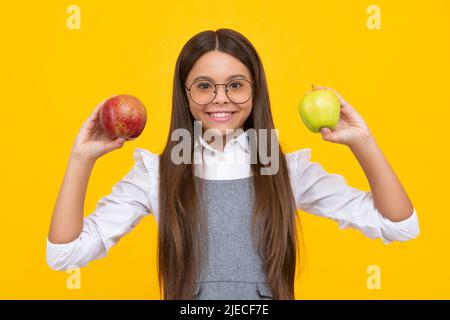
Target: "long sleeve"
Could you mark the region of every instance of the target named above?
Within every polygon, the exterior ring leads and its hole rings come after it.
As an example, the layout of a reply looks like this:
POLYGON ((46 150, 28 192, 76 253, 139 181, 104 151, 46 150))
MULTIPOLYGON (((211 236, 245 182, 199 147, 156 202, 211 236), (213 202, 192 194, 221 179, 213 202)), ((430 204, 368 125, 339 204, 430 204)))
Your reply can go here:
POLYGON ((360 231, 366 236, 373 239, 380 238, 387 244, 393 241, 406 241, 417 237, 419 233, 418 217, 415 208, 411 216, 405 220, 398 222, 393 222, 386 218, 376 209, 372 193, 368 191, 363 191, 349 186, 343 176, 326 172, 320 163, 310 161, 311 149, 299 149, 295 152, 286 154, 291 184, 297 208, 316 215, 328 218, 337 222, 340 229, 351 227, 360 231))
POLYGON ((83 227, 79 237, 70 242, 62 244, 55 244, 46 239, 46 259, 49 266, 55 270, 65 270, 76 267, 83 267, 91 261, 105 257, 111 247, 118 243, 121 237, 130 232, 142 218, 154 210, 156 197, 155 182, 157 178, 157 166, 158 156, 153 154, 146 150, 137 148, 134 154, 134 165, 128 173, 112 187, 112 192, 99 200, 94 211, 83 219, 83 227))

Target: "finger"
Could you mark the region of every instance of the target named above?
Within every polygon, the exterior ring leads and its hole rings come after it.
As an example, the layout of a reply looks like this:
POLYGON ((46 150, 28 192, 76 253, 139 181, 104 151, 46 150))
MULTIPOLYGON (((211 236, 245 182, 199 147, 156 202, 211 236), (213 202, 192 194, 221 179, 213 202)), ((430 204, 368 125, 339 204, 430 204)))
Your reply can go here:
POLYGON ((87 119, 84 124, 85 128, 92 130, 96 129, 98 125, 98 120, 100 112, 101 107, 103 106, 107 99, 105 99, 96 106, 90 115, 87 119))
POLYGON ((94 119, 99 116, 99 112, 101 108, 105 103, 108 100, 119 95, 115 94, 109 97, 110 98, 105 99, 102 101, 96 106, 91 114, 88 119, 94 119))
POLYGON ((105 143, 105 151, 108 152, 117 149, 121 148, 124 144, 126 140, 125 138, 116 138, 115 140, 109 141, 105 143))
POLYGON ((351 106, 349 105, 345 105, 343 106, 342 106, 340 110, 341 110, 341 114, 345 115, 346 116, 353 116, 357 115, 357 113, 355 109, 351 106))
POLYGON ((338 131, 333 131, 329 128, 321 128, 320 132, 321 132, 323 140, 334 143, 342 143, 342 132, 338 131))
POLYGON ((323 86, 318 86, 315 88, 319 89, 323 89, 331 91, 336 94, 337 97, 339 98, 341 106, 348 106, 349 104, 337 91, 329 87, 323 86))
POLYGON ((333 133, 330 128, 326 127, 324 127, 320 129, 320 132, 322 136, 323 140, 330 141, 332 141, 333 135, 333 133))
POLYGON ((88 120, 91 119, 93 119, 97 117, 101 108, 106 100, 104 100, 98 104, 94 109, 91 114, 88 118, 88 120))
POLYGON ((340 120, 343 120, 348 123, 357 123, 362 126, 364 126, 365 122, 363 118, 355 108, 354 108, 350 105, 346 105, 341 107, 340 120))

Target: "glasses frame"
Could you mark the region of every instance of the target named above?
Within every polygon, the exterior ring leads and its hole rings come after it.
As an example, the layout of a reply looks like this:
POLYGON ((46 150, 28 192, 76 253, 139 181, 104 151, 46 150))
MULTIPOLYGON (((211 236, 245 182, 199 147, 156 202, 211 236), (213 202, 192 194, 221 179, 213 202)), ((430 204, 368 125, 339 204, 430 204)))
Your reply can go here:
POLYGON ((205 79, 202 79, 192 82, 188 89, 185 85, 185 87, 189 92, 190 97, 196 104, 205 106, 206 105, 210 104, 216 98, 218 90, 217 91, 217 86, 221 85, 225 85, 225 92, 228 99, 233 103, 237 104, 241 104, 245 103, 250 100, 253 96, 253 92, 254 84, 248 80, 247 79, 239 78, 234 78, 225 83, 214 83, 213 81, 205 79), (238 103, 234 102, 228 95, 228 84, 236 80, 241 80, 245 81, 249 83, 251 87, 251 94, 249 98, 246 101, 238 103), (198 103, 192 98, 191 89, 194 84, 202 81, 211 83, 215 86, 214 91, 214 96, 208 103, 202 104, 198 103))

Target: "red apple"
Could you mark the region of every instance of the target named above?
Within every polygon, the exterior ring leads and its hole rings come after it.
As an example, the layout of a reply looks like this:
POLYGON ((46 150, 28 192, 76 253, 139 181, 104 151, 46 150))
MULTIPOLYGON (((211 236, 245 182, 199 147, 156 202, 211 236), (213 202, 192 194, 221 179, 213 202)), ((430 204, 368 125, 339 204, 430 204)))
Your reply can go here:
POLYGON ((133 96, 129 95, 118 95, 112 97, 105 101, 100 110, 100 123, 104 131, 112 137, 114 138, 119 137, 125 138, 127 140, 132 140, 141 134, 146 124, 146 111, 145 107, 140 100, 133 96))

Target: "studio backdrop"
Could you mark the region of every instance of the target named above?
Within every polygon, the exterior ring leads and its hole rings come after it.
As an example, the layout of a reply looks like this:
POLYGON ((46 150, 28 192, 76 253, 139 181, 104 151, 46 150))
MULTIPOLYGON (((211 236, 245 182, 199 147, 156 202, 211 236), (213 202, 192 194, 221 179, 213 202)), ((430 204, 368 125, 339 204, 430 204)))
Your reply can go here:
POLYGON ((420 234, 409 241, 386 244, 380 239, 370 239, 354 228, 340 229, 337 222, 299 210, 304 244, 304 267, 295 281, 296 299, 423 299, 450 298, 450 259, 448 254, 450 215, 448 201, 450 196, 449 147, 450 2, 445 0, 403 2, 382 0, 322 1, 122 1, 54 1, 4 2, 0 8, 1 58, 1 166, 2 230, 0 237, 2 260, 0 267, 0 299, 160 299, 157 268, 158 229, 154 216, 149 214, 103 258, 93 261, 83 268, 64 271, 52 270, 46 260, 46 241, 55 204, 75 138, 83 123, 101 101, 113 95, 128 94, 138 97, 147 109, 147 122, 142 135, 98 160, 92 170, 84 204, 84 216, 91 214, 98 203, 132 169, 134 152, 138 147, 160 155, 167 141, 171 116, 173 81, 176 60, 184 44, 200 31, 228 28, 242 33, 257 49, 265 70, 273 117, 283 152, 310 148, 311 161, 319 162, 327 172, 342 175, 351 187, 369 191, 370 187, 363 170, 349 148, 341 144, 324 141, 320 134, 309 131, 299 115, 298 103, 313 85, 334 88, 363 116, 384 155, 396 173, 417 211, 420 234))

